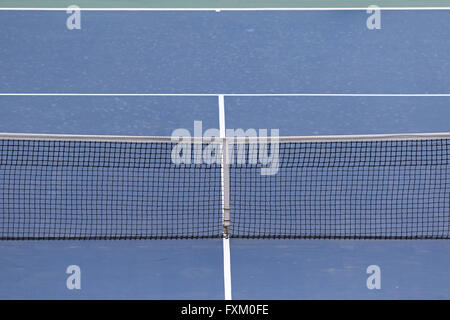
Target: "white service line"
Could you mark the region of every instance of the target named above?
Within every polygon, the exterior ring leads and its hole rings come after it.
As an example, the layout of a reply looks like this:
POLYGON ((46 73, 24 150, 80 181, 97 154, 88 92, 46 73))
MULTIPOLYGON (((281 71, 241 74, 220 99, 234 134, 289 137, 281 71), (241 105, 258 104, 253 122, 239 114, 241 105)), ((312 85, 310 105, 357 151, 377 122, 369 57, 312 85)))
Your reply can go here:
MULTIPOLYGON (((223 11, 361 11, 370 9, 374 9, 368 6, 366 7, 346 7, 310 8, 86 8, 80 7, 80 10, 85 11, 214 11, 218 12, 223 11)), ((381 7, 375 9, 393 11, 420 10, 450 10, 450 7, 381 7)), ((69 9, 67 8, 13 8, 1 7, 0 11, 65 11, 69 9)))
POLYGON ((169 94, 161 93, 0 93, 0 96, 47 96, 66 97, 64 96, 70 97, 74 96, 79 97, 77 96, 84 97, 141 97, 178 96, 183 96, 181 97, 190 96, 207 96, 216 97, 220 94, 207 94, 199 93, 201 94, 191 93, 186 94, 182 93, 167 93, 169 94))
POLYGON ((89 97, 165 97, 163 96, 172 97, 216 97, 220 96, 229 97, 450 97, 450 93, 0 93, 0 96, 43 96, 70 97, 74 96, 89 97))

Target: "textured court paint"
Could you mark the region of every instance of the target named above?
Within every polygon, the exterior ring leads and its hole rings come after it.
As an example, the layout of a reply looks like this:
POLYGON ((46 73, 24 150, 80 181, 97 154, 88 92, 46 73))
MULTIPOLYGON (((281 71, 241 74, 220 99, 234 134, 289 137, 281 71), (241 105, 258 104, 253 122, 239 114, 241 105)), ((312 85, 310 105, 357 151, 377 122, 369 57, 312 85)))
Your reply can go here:
MULTIPOLYGON (((356 7, 363 8, 374 4, 374 1, 366 0, 347 0, 343 1, 327 0, 283 0, 279 1, 269 0, 249 0, 245 1, 235 0, 202 0, 194 1, 172 0, 160 0, 156 1, 146 0, 79 0, 75 3, 80 7, 93 8, 337 8, 342 7, 347 8, 356 7)), ((0 5, 2 7, 20 7, 24 8, 28 7, 39 8, 64 8, 73 5, 73 1, 63 0, 43 0, 39 1, 33 0, 23 0, 19 2, 12 0, 4 0, 0 5)), ((395 0, 397 1, 381 0, 375 3, 381 7, 443 7, 450 6, 449 0, 432 0, 428 1, 418 0, 395 0)))
POLYGON ((444 39, 450 39, 450 11, 391 11, 383 13, 383 30, 370 31, 366 27, 367 13, 346 11, 332 12, 325 11, 279 12, 189 12, 83 12, 83 30, 66 30, 66 12, 28 11, 0 11, 0 18, 3 26, 0 30, 0 93, 109 93, 116 94, 139 93, 228 93, 271 93, 406 94, 448 94, 450 78, 450 43, 444 39))
MULTIPOLYGON (((388 34, 369 34, 369 51, 349 51, 348 60, 340 60, 341 42, 353 50, 362 41, 351 22, 364 23, 358 16, 344 12, 324 19, 314 14, 304 24, 295 25, 299 15, 272 15, 288 21, 274 28, 263 15, 238 15, 210 31, 214 34, 221 30, 244 37, 242 42, 232 42, 236 47, 220 46, 218 52, 226 51, 225 66, 217 80, 207 76, 210 64, 195 68, 197 61, 211 62, 211 48, 203 23, 197 23, 198 15, 185 15, 183 20, 191 29, 167 16, 151 21, 140 15, 129 24, 123 24, 122 15, 104 17, 94 14, 91 21, 103 20, 90 33, 103 23, 114 32, 101 34, 115 41, 117 36, 130 45, 128 36, 150 29, 160 35, 149 39, 147 34, 140 41, 156 44, 154 55, 161 55, 155 68, 132 64, 136 69, 123 69, 121 86, 113 88, 102 70, 99 75, 104 82, 86 76, 87 88, 116 92, 126 88, 131 92, 206 92, 287 92, 310 91, 321 85, 319 92, 359 92, 364 81, 345 82, 337 89, 334 84, 342 74, 359 74, 359 67, 370 70, 372 62, 381 73, 368 73, 366 88, 380 93, 404 83, 401 92, 443 92, 449 89, 450 80, 441 74, 447 73, 448 49, 447 18, 445 12, 384 14, 383 26, 395 27, 388 34), (243 61, 256 45, 262 50, 265 42, 284 49, 278 53, 285 63, 274 66, 272 60, 259 59, 259 54, 243 61), (309 46, 318 45, 315 41, 304 43, 294 36, 309 25, 319 31, 308 36, 320 35, 324 40, 318 51, 308 51, 309 46), (296 66, 303 57, 310 65, 325 64, 324 70, 302 69, 305 82, 298 83, 296 66), (252 41, 261 29, 250 30, 258 22, 283 33, 263 33, 257 42, 252 41), (380 67, 377 58, 381 52, 392 63, 388 72, 380 67), (152 71, 158 81, 142 77, 137 67, 152 71), (242 76, 225 72, 237 65, 236 71, 251 72, 242 76), (169 26, 177 29, 172 33, 159 33, 169 26), (199 60, 181 59, 186 55, 193 57, 199 53, 199 60), (347 67, 337 71, 335 65, 343 62, 347 67), (192 34, 200 34, 202 41, 193 41, 192 34), (361 61, 353 58, 372 52, 361 61), (117 18, 125 29, 114 26, 117 18), (128 28, 135 24, 140 26, 135 30, 128 28), (183 45, 186 36, 191 45, 183 45), (316 83, 317 75, 325 83, 316 83), (324 27, 331 18, 331 28, 324 27), (286 43, 279 40, 287 34, 286 43), (177 41, 181 46, 170 48, 177 41), (169 49, 179 50, 180 56, 169 49), (293 50, 295 55, 285 54, 293 50), (188 62, 190 68, 182 68, 188 62)), ((1 298, 58 299, 104 298, 119 299, 223 299, 223 271, 222 240, 200 241, 96 242, 40 242, 0 243, 0 294, 1 298), (84 286, 79 295, 65 290, 65 267, 79 261, 84 271, 84 286)), ((232 240, 233 294, 236 299, 272 299, 321 298, 338 299, 450 299, 450 279, 449 268, 450 246, 448 241, 328 241, 232 240), (365 287, 367 265, 378 264, 383 268, 383 290, 376 292, 365 287)), ((387 98, 337 98, 333 97, 279 98, 227 98, 227 122, 229 127, 280 128, 283 135, 352 134, 449 131, 450 110, 447 98, 387 98)), ((15 132, 131 135, 166 135, 176 128, 192 128, 193 120, 204 120, 204 126, 218 128, 217 98, 183 98, 179 100, 150 98, 54 97, 0 97, 0 131, 15 132)), ((0 78, 8 92, 42 92, 64 88, 83 93, 83 82, 77 78, 72 87, 59 86, 84 66, 82 62, 66 73, 48 62, 59 62, 55 42, 38 36, 42 33, 49 37, 64 20, 60 16, 15 14, 0 18, 9 32, 0 34, 5 44, 13 34, 17 45, 0 47, 2 66, 12 66, 11 73, 0 71, 0 78), (19 49, 23 47, 41 59, 37 46, 52 58, 31 68, 23 58, 19 49), (22 80, 17 82, 7 75, 16 75, 22 80), (3 50, 13 50, 10 57, 3 50)), ((102 48, 93 41, 82 48, 87 58, 95 58, 95 50, 112 61, 116 59, 127 65, 137 52, 117 46, 102 48), (107 56, 108 50, 116 50, 119 57, 107 56)), ((95 63, 85 70, 88 76, 95 74, 95 63)), ((83 57, 70 55, 68 61, 83 57)))
POLYGON ((215 299, 220 300, 224 297, 223 278, 222 239, 213 240, 185 240, 137 241, 44 241, 0 242, 0 299, 159 299, 215 299), (82 270, 82 290, 67 290, 66 285, 66 267, 74 264, 79 265, 82 270))
POLYGON ((232 239, 233 283, 233 293, 234 299, 372 299, 450 299, 450 245, 449 241, 362 241, 342 240, 338 241, 316 240, 293 241, 289 240, 250 240, 232 239), (382 272, 382 290, 369 290, 366 285, 367 277, 366 268, 374 264, 379 265, 382 272))

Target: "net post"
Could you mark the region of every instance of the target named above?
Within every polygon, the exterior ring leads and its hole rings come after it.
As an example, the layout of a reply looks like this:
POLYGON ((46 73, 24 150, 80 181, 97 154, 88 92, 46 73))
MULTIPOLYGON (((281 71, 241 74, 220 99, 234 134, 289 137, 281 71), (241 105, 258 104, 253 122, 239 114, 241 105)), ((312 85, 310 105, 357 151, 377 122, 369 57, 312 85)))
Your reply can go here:
POLYGON ((230 181, 228 155, 228 148, 226 134, 225 118, 224 95, 218 95, 219 112, 220 134, 222 151, 221 160, 222 193, 222 221, 223 247, 224 269, 224 286, 225 300, 232 300, 231 279, 230 238, 229 240, 230 232, 230 226, 231 222, 230 215, 230 181))

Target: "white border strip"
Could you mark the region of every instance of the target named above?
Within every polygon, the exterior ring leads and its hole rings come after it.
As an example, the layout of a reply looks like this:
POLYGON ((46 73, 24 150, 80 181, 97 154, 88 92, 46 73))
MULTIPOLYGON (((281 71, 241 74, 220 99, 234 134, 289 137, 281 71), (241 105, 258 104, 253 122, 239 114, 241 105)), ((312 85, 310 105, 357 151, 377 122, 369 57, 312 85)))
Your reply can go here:
MULTIPOLYGON (((103 135, 80 135, 58 134, 39 134, 17 133, 0 133, 0 140, 31 140, 54 141, 80 141, 103 142, 108 142, 153 143, 178 143, 176 138, 165 136, 125 136, 103 135)), ((437 133, 422 133, 400 134, 379 134, 357 135, 335 135, 313 136, 290 136, 274 137, 279 143, 324 142, 340 142, 363 141, 390 141, 413 140, 429 140, 450 139, 450 132, 441 132, 437 133)), ((225 139, 234 143, 241 143, 258 142, 260 138, 256 137, 229 137, 225 139)), ((183 138, 183 142, 189 139, 193 143, 224 143, 214 138, 191 137, 191 138, 183 138)), ((263 137, 263 142, 270 142, 272 137, 263 137)))
MULTIPOLYGON (((100 142, 119 142, 142 143, 178 143, 179 141, 176 137, 162 136, 127 136, 105 135, 83 135, 61 134, 39 134, 17 133, 0 133, 0 140, 29 140, 52 141, 77 141, 100 142)), ((183 138, 183 142, 186 139, 190 139, 192 143, 222 143, 213 138, 192 137, 190 138, 183 138)))
MULTIPOLYGON (((80 7, 80 10, 85 11, 217 11, 215 12, 222 11, 359 11, 371 9, 375 9, 368 6, 366 7, 339 7, 317 8, 302 7, 296 8, 224 8, 86 8, 80 7)), ((380 7, 375 10, 388 10, 392 11, 413 10, 450 10, 450 7, 380 7)), ((37 7, 33 8, 25 8, 15 7, 17 8, 0 7, 0 11, 65 11, 69 8, 41 8, 37 7)))
POLYGON ((393 94, 385 93, 0 93, 0 96, 26 96, 37 97, 41 96, 48 97, 48 96, 63 97, 81 96, 82 97, 165 97, 163 96, 172 97, 216 97, 221 95, 225 97, 450 97, 450 93, 391 93, 393 94))
POLYGON ((230 188, 229 173, 229 167, 227 158, 228 152, 226 135, 225 114, 224 96, 219 94, 218 99, 219 113, 220 133, 220 137, 222 141, 221 177, 222 179, 222 204, 223 236, 224 234, 223 243, 224 271, 224 284, 225 300, 232 300, 231 278, 230 243, 229 235, 230 213, 230 203, 229 192, 230 188))
MULTIPOLYGON (((313 136, 288 136, 274 137, 275 140, 281 143, 291 143, 314 142, 342 142, 365 141, 395 141, 418 140, 435 140, 450 139, 450 132, 441 132, 437 133, 422 133, 400 134, 378 134, 356 135, 335 135, 313 136)), ((246 143, 252 140, 258 141, 258 138, 235 138, 235 143, 246 143)), ((267 137, 265 141, 271 142, 272 137, 267 137)))

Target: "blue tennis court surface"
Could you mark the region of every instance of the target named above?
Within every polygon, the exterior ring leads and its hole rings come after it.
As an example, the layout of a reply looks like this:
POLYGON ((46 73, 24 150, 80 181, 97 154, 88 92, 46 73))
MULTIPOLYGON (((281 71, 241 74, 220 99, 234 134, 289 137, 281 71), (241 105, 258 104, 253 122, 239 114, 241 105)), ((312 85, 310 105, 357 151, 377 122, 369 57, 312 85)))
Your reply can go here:
MULTIPOLYGON (((369 30, 366 26, 367 12, 360 11, 81 11, 81 30, 68 30, 65 23, 69 15, 64 11, 0 11, 0 94, 0 119, 0 132, 25 133, 158 136, 170 136, 175 129, 184 128, 194 132, 194 121, 202 121, 203 129, 220 128, 216 94, 304 93, 312 96, 225 96, 226 126, 232 128, 280 129, 280 136, 417 133, 450 132, 450 97, 448 93, 450 82, 450 10, 398 10, 381 12, 381 30, 369 30), (147 93, 170 94, 200 94, 196 96, 136 96, 147 93)), ((202 240, 52 241, 0 241, 0 299, 52 299, 224 299, 222 244, 220 239, 202 240), (71 265, 81 266, 81 290, 68 290, 66 268, 71 265)), ((450 299, 450 243, 444 240, 261 240, 231 239, 231 266, 233 299, 450 299), (366 268, 372 265, 381 267, 381 290, 368 290, 366 268)))

